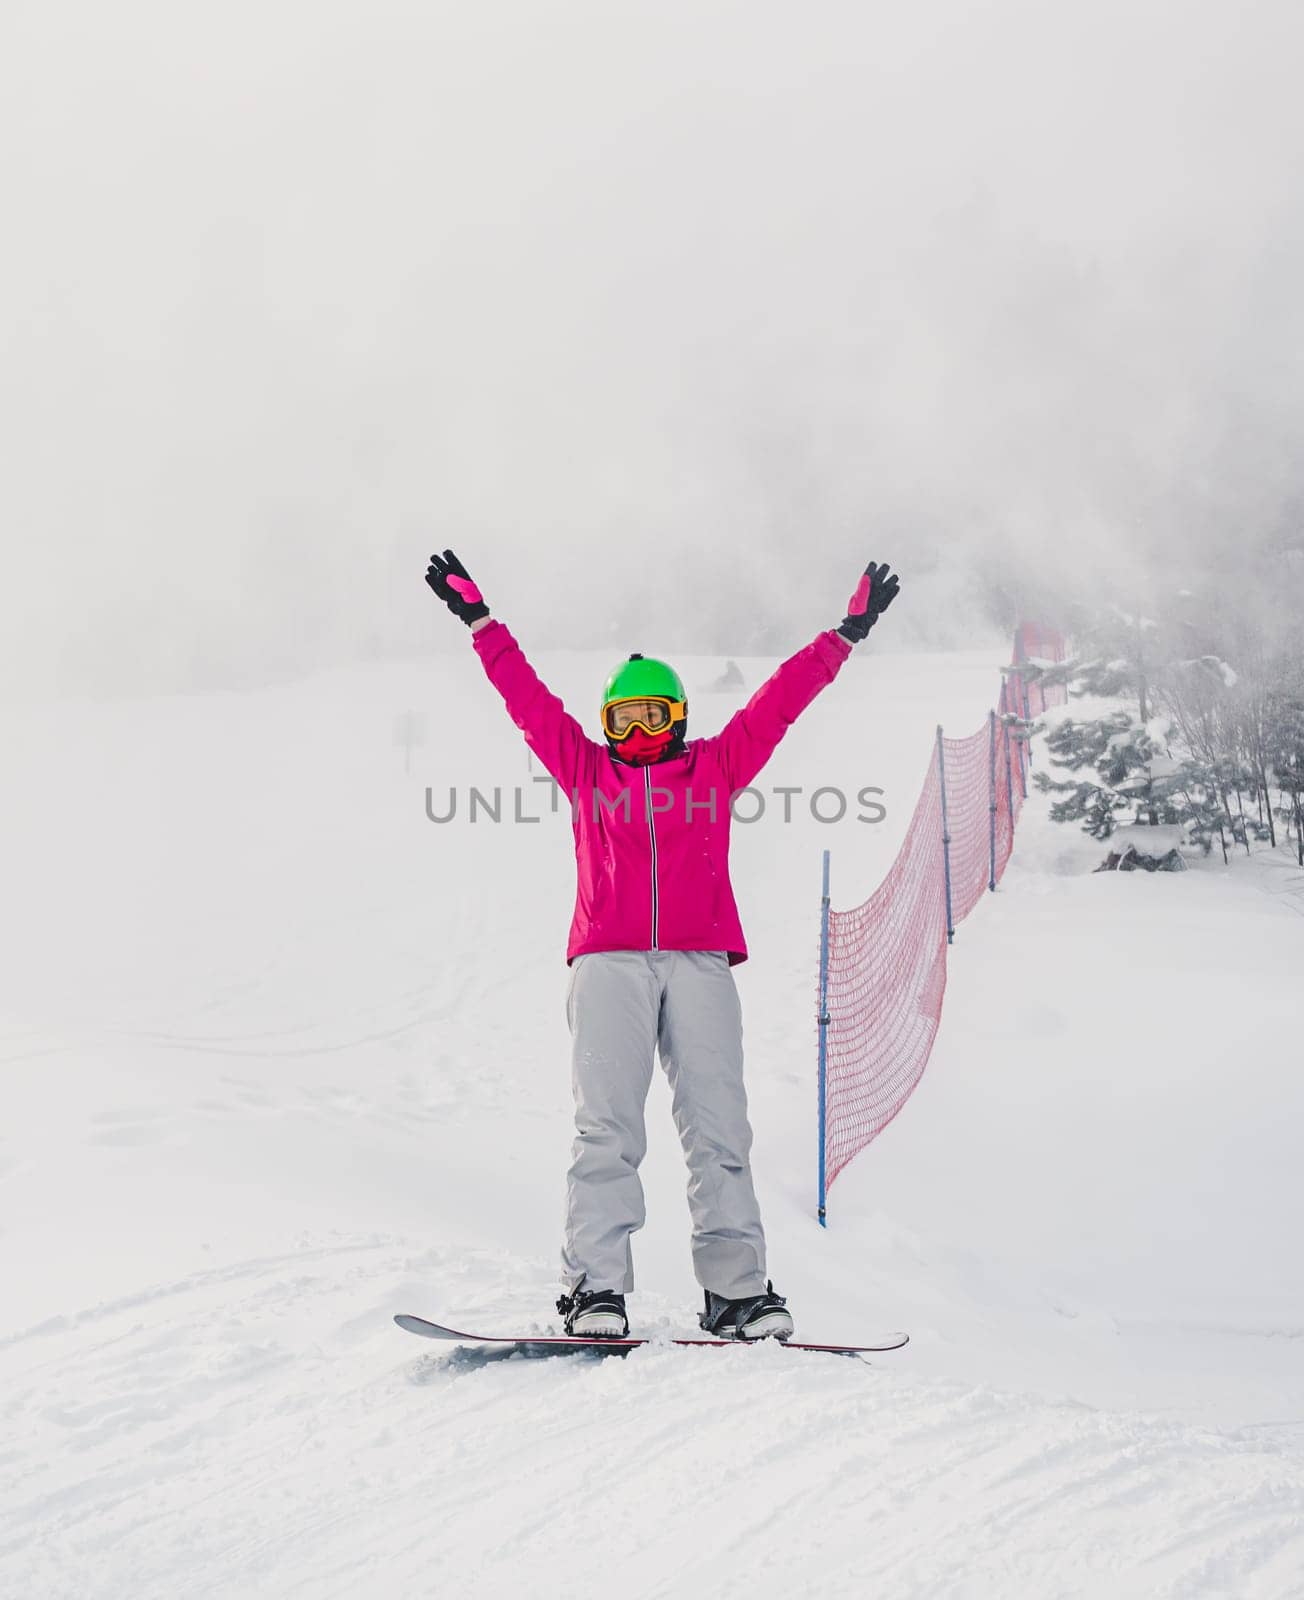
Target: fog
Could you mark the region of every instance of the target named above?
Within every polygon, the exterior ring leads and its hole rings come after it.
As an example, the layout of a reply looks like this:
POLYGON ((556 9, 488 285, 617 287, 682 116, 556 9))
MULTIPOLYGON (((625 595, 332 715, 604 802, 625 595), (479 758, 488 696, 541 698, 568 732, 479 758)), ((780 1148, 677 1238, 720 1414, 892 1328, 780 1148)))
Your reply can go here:
POLYGON ((454 546, 498 613, 529 643, 732 651, 784 649, 834 621, 867 558, 889 559, 904 575, 891 643, 920 648, 992 637, 1020 608, 1052 612, 1074 594, 1132 590, 1172 571, 1304 545, 1304 93, 1304 17, 1298 4, 1151 3, 827 4, 410 3, 28 4, 9 3, 0 26, 0 153, 4 183, 0 508, 4 694, 153 692, 251 684, 338 663, 462 646, 461 631, 420 582, 429 549, 454 546))

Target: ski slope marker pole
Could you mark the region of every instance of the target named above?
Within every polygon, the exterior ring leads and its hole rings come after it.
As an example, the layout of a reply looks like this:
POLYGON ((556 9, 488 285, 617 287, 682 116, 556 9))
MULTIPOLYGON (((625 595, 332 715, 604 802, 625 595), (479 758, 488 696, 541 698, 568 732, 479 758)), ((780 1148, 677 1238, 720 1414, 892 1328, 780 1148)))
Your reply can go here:
POLYGON ((1029 690, 1022 668, 1028 657, 1022 632, 1016 640, 1016 661, 1018 668, 1012 679, 1014 687, 1014 709, 1017 716, 1021 717, 1024 727, 1019 742, 1019 764, 1022 798, 1026 800, 1028 793, 1027 773, 1031 760, 1030 743, 1025 733, 1031 722, 1029 690))
MULTIPOLYGON (((1032 719, 1028 686, 1021 676, 1020 680, 1023 702, 1023 719, 1030 729, 1032 719)), ((1027 769, 1030 769, 1032 758, 1030 735, 1022 741, 1026 754, 1027 769)), ((1028 793, 1026 774, 1023 783, 1024 799, 1028 793)))
POLYGON ((994 892, 996 888, 996 837, 997 815, 996 778, 996 713, 993 709, 989 714, 989 794, 990 798, 989 881, 989 891, 994 892))
POLYGON ((1028 787, 1025 767, 1026 751, 1026 740, 1023 733, 1028 723, 1026 693, 1021 677, 1016 673, 1011 675, 1010 684, 1009 704, 1015 718, 1020 724, 1020 732, 1015 735, 1017 742, 1017 764, 1020 780, 1020 797, 1026 800, 1028 793, 1028 787))
POLYGON ((826 1227, 826 1106, 828 1003, 829 932, 830 910, 830 850, 823 850, 819 987, 818 1034, 818 1222, 821 1227, 826 1227))
POLYGON ((942 725, 937 726, 937 754, 941 796, 942 834, 944 853, 945 899, 947 943, 953 943, 954 929, 952 906, 952 893, 950 851, 951 839, 948 819, 942 725))

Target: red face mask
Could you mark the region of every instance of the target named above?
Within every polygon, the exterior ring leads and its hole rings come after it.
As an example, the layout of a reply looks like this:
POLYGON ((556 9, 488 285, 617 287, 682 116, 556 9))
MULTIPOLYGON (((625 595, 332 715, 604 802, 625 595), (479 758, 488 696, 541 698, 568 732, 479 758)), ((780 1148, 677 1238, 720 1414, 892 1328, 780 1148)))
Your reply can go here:
POLYGON ((673 729, 668 729, 656 734, 650 734, 636 725, 616 746, 621 759, 632 764, 650 764, 664 754, 674 737, 673 729))

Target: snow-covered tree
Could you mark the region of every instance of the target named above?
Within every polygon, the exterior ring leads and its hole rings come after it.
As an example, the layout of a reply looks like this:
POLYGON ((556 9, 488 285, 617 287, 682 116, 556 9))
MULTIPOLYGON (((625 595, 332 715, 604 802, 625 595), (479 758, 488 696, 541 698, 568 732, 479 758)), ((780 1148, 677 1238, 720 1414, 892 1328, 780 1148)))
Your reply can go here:
POLYGON ((1257 540, 1247 547, 1259 554, 1244 559, 1245 540, 1234 544, 1239 558, 1201 569, 1186 561, 1179 581, 1143 583, 1136 573, 1126 574, 1126 601, 1074 612, 1070 625, 1077 655, 1071 694, 1122 702, 1099 718, 1076 718, 1053 726, 1048 739, 1054 776, 1038 775, 1040 785, 1056 794, 1052 817, 1079 823, 1096 837, 1107 838, 1129 811, 1141 822, 1182 821, 1188 837, 1204 844, 1237 842, 1248 852, 1255 838, 1275 847, 1282 822, 1304 866, 1304 667, 1298 619, 1304 612, 1304 552, 1293 542, 1273 551, 1257 540))
POLYGON ((1040 772, 1034 779, 1043 791, 1064 796, 1051 805, 1052 821, 1078 821, 1093 838, 1106 839, 1114 832, 1121 815, 1155 826, 1194 822, 1202 839, 1211 832, 1208 776, 1197 763, 1175 757, 1168 743, 1169 724, 1161 717, 1144 724, 1130 709, 1121 708, 1101 718, 1061 721, 1048 731, 1047 744, 1052 765, 1077 776, 1059 779, 1040 772))

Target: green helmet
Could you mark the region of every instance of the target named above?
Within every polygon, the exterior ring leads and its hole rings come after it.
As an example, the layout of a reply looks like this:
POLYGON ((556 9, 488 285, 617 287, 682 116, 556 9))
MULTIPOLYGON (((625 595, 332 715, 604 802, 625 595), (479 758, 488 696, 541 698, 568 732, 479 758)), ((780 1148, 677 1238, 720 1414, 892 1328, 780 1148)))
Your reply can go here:
MULTIPOLYGON (((619 725, 608 721, 608 708, 618 702, 634 700, 655 700, 669 702, 669 724, 675 745, 682 745, 686 732, 687 701, 683 683, 678 674, 665 662, 634 653, 611 673, 604 687, 601 714, 604 732, 611 742, 624 738, 619 725)), ((649 731, 656 724, 644 723, 649 731)))
POLYGON ((681 703, 686 699, 684 686, 678 674, 664 661, 647 658, 636 652, 612 671, 606 682, 602 703, 603 707, 617 700, 647 697, 662 697, 681 703))

